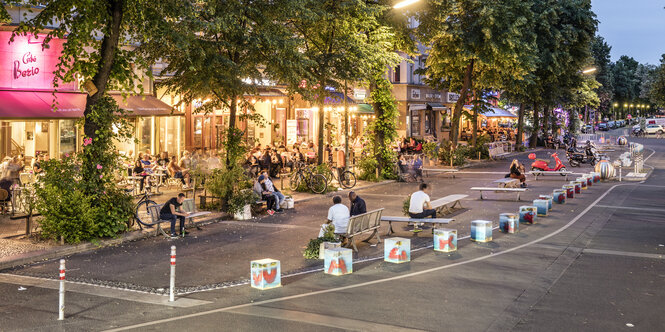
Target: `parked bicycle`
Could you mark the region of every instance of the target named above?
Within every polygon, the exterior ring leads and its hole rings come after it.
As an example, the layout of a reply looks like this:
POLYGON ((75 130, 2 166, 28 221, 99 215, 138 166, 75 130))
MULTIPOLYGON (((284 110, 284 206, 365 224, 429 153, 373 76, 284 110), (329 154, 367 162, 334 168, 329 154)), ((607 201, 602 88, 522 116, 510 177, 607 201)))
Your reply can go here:
POLYGON ((297 167, 295 169, 290 178, 290 190, 296 191, 303 183, 313 192, 319 194, 325 193, 327 186, 327 179, 323 175, 314 173, 311 166, 307 166, 302 163, 298 163, 297 167))
POLYGON ((326 172, 323 174, 326 178, 328 185, 332 184, 333 180, 336 180, 341 187, 345 189, 349 189, 353 188, 356 184, 356 177, 354 173, 348 170, 343 170, 340 175, 340 168, 328 168, 326 172))
POLYGON ((157 204, 156 202, 150 199, 150 191, 148 186, 145 191, 138 196, 140 197, 139 201, 135 204, 134 209, 134 218, 130 218, 127 224, 129 228, 133 227, 135 223, 138 223, 140 229, 142 230, 144 225, 145 226, 150 229, 154 224, 151 217, 149 207, 157 204))

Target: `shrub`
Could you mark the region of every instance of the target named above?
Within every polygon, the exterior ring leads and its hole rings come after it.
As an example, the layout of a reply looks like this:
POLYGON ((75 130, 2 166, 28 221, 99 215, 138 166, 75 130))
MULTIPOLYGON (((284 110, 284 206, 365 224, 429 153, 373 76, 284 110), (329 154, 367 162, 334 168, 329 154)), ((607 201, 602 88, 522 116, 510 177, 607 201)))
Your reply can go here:
POLYGON ((459 166, 464 165, 467 156, 470 150, 467 147, 459 145, 454 151, 450 142, 448 141, 444 141, 441 148, 439 150, 439 159, 443 165, 450 165, 452 160, 452 166, 459 166))
POLYGON ((318 259, 319 257, 320 247, 321 243, 326 242, 336 242, 337 240, 334 233, 334 225, 330 224, 326 227, 326 231, 323 237, 318 237, 314 239, 311 239, 303 253, 303 256, 307 259, 318 259))

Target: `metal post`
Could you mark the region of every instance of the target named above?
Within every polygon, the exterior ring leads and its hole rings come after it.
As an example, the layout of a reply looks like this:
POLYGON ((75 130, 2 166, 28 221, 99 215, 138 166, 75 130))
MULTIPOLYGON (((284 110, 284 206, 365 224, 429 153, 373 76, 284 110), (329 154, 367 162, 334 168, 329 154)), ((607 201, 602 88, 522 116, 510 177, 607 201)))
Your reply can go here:
POLYGON ((345 147, 344 160, 345 170, 348 170, 349 142, 349 128, 348 112, 347 95, 348 89, 347 85, 347 81, 345 79, 344 84, 344 119, 345 131, 344 135, 345 139, 345 147))
POLYGON ((59 292, 59 315, 58 320, 64 320, 65 300, 65 260, 61 258, 60 262, 59 275, 60 279, 59 292))
POLYGON ((171 246, 171 252, 170 263, 171 267, 170 280, 169 301, 174 302, 175 275, 176 261, 176 248, 175 246, 171 246))

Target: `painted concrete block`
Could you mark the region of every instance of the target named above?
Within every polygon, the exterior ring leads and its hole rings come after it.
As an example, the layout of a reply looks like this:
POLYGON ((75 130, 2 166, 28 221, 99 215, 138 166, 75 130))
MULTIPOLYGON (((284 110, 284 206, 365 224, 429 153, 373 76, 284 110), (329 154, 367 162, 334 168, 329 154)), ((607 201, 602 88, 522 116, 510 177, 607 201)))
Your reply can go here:
POLYGON ((384 250, 384 261, 394 263, 402 263, 410 261, 410 239, 403 238, 397 237, 385 239, 384 250))
POLYGON ((570 180, 569 185, 575 186, 574 187, 575 194, 579 194, 581 193, 582 185, 580 181, 571 181, 570 180))
POLYGON ((342 248, 334 248, 325 251, 324 256, 324 273, 338 276, 347 274, 351 274, 353 271, 352 265, 353 263, 353 253, 352 249, 342 248))
POLYGON ((475 220, 471 222, 471 240, 477 242, 488 242, 492 241, 492 222, 485 220, 475 220))
POLYGON ((451 252, 457 250, 457 230, 453 229, 437 228, 434 231, 433 239, 434 245, 434 250, 442 252, 451 252))
POLYGON ((553 201, 553 196, 551 195, 539 195, 539 199, 543 199, 548 201, 548 210, 552 211, 553 201))
POLYGON ((582 189, 587 189, 587 181, 585 177, 579 177, 574 181, 580 182, 582 189))
POLYGON ((535 224, 537 219, 537 207, 535 206, 521 206, 519 210, 519 219, 520 223, 531 224, 535 224))
POLYGON ((564 204, 566 201, 566 190, 562 189, 557 189, 553 190, 553 201, 558 204, 564 204))
POLYGON ((251 275, 251 287, 264 290, 279 287, 281 286, 281 278, 280 261, 272 259, 263 259, 259 260, 251 261, 250 265, 251 269, 250 273, 251 275))
POLYGON ((538 199, 533 201, 533 207, 534 205, 537 209, 537 215, 540 216, 547 216, 549 208, 548 210, 549 201, 545 200, 538 199))
POLYGON ((512 213, 500 213, 500 231, 504 233, 513 234, 518 232, 519 228, 519 215, 512 213))
POLYGON ((573 185, 565 185, 564 184, 563 189, 566 190, 566 194, 567 198, 574 198, 575 192, 575 186, 573 185))

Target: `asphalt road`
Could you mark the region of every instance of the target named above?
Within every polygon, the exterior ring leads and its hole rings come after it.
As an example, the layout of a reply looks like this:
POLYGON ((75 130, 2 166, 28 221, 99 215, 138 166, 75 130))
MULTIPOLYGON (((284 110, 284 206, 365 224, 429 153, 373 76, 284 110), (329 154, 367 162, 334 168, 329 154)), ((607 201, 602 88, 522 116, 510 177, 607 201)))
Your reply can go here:
MULTIPOLYGON (((658 139, 629 139, 645 143, 646 164, 655 170, 643 184, 635 182, 605 182, 592 186, 533 225, 520 227, 519 234, 507 235, 494 231, 494 242, 482 244, 466 240, 471 219, 493 220, 497 226, 499 212, 516 212, 520 206, 563 185, 563 178, 551 177, 529 183, 529 191, 516 203, 514 194, 493 194, 481 201, 477 192, 470 192, 470 186, 490 185, 506 171, 510 160, 481 164, 451 179, 446 176, 432 176, 433 198, 460 193, 468 194, 450 227, 459 229, 459 250, 453 254, 436 253, 429 247, 433 241, 427 231, 414 238, 407 228, 398 229, 396 235, 412 239, 412 262, 398 265, 382 262, 383 243, 361 244, 354 258, 353 274, 336 277, 323 274, 321 261, 302 259, 302 247, 315 236, 330 204, 330 197, 305 202, 283 214, 240 223, 229 222, 207 225, 202 231, 193 230, 190 237, 173 241, 154 238, 67 257, 68 289, 65 321, 57 321, 57 283, 51 280, 57 276, 57 260, 0 272, 0 330, 57 331, 119 330, 152 331, 229 331, 274 330, 278 331, 395 330, 501 330, 559 331, 564 330, 662 330, 665 323, 662 304, 665 297, 665 145, 658 139), (247 286, 250 260, 269 257, 282 261, 283 287, 263 292, 247 286), (168 287, 169 246, 178 246, 177 284, 178 300, 171 304, 163 294, 168 287)), ((385 207, 384 215, 400 215, 403 198, 416 189, 414 184, 393 183, 359 191, 370 208, 385 207)), ((529 165, 525 154, 517 158, 529 165)))

